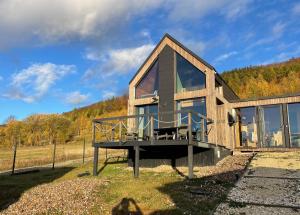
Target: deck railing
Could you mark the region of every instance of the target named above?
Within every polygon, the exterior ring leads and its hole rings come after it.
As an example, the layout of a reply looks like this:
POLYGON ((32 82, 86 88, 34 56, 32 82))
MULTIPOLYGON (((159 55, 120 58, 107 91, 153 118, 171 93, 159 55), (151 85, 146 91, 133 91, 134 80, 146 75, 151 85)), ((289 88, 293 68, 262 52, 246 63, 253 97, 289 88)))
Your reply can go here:
POLYGON ((152 144, 155 140, 162 139, 175 140, 182 139, 193 140, 201 142, 207 142, 207 137, 208 133, 207 129, 207 125, 213 123, 212 120, 201 114, 191 110, 181 110, 179 111, 142 114, 96 119, 93 120, 93 143, 110 142, 145 141, 150 141, 152 144), (164 138, 164 134, 159 134, 160 131, 170 128, 177 129, 176 133, 172 134, 166 133, 164 138), (165 120, 166 117, 173 120, 165 120), (185 130, 186 132, 186 136, 184 136, 185 130))

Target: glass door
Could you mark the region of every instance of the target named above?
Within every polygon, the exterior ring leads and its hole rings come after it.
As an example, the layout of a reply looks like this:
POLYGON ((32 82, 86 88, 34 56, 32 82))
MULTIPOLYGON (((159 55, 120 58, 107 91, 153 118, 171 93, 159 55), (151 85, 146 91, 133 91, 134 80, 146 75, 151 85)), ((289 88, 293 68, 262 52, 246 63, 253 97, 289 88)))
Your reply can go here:
POLYGON ((244 108, 240 108, 239 111, 239 121, 240 141, 240 145, 246 147, 257 147, 258 139, 257 119, 257 114, 256 107, 248 107, 244 108))
POLYGON ((290 146, 293 147, 300 147, 300 103, 295 103, 291 104, 288 104, 288 114, 289 130, 290 146))
POLYGON ((259 116, 260 126, 261 136, 260 134, 261 147, 285 147, 284 141, 283 140, 284 136, 283 125, 282 108, 281 105, 271 105, 269 106, 265 106, 259 107, 259 116))
MULTIPOLYGON (((141 116, 137 118, 137 123, 138 135, 139 139, 143 139, 150 136, 150 115, 145 115, 147 116, 141 116)), ((158 121, 157 123, 158 115, 157 117, 158 110, 158 105, 147 105, 143 106, 138 106, 137 109, 137 113, 138 115, 149 114, 154 114, 153 116, 155 120, 154 121, 154 128, 158 128, 158 121)))

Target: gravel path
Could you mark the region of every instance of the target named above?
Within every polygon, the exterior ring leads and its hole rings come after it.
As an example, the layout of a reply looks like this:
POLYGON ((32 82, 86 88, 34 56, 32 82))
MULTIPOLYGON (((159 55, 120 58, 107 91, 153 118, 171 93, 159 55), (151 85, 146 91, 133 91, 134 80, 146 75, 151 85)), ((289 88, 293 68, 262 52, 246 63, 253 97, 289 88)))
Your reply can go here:
POLYGON ((216 214, 300 214, 300 152, 288 152, 284 153, 258 153, 253 159, 246 174, 244 176, 230 192, 227 198, 227 203, 223 203, 219 205, 215 213, 216 214))
POLYGON ((23 215, 46 214, 68 214, 72 215, 81 214, 88 214, 89 210, 93 206, 95 194, 94 190, 100 185, 104 185, 108 184, 98 179, 86 178, 78 179, 69 180, 61 182, 40 185, 29 190, 24 193, 17 202, 11 205, 5 210, 0 213, 2 215, 17 215, 21 214, 23 215))

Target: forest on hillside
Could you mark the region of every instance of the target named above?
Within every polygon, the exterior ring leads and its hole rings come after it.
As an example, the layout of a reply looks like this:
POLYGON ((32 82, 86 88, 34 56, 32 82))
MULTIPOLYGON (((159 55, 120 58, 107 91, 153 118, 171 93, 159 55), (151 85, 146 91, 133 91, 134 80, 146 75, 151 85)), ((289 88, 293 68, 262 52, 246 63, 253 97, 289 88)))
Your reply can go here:
MULTIPOLYGON (((20 140, 20 145, 31 145, 29 146, 53 144, 53 142, 62 143, 68 143, 82 137, 91 138, 91 123, 92 119, 97 118, 125 115, 127 114, 127 95, 113 98, 67 112, 62 114, 34 114, 21 121, 16 120, 14 117, 9 117, 4 125, 0 126, 0 145, 10 146, 20 140)), ((221 75, 228 84, 237 94, 241 98, 255 98, 265 96, 280 95, 290 93, 295 93, 300 92, 300 58, 296 58, 285 62, 263 66, 252 66, 225 72, 221 75)))
POLYGON ((90 105, 85 107, 72 110, 72 111, 61 114, 34 114, 21 121, 17 120, 12 116, 7 119, 5 125, 0 126, 0 146, 11 146, 18 142, 21 146, 24 145, 34 146, 51 144, 55 143, 59 144, 64 143, 68 143, 82 137, 91 138, 92 124, 92 119, 96 118, 100 118, 127 114, 127 96, 125 95, 119 97, 113 98, 90 105))
POLYGON ((295 58, 284 62, 262 66, 252 66, 244 68, 236 69, 220 74, 223 78, 228 84, 236 93, 240 98, 254 98, 277 95, 281 95, 295 93, 300 93, 300 58, 295 58))

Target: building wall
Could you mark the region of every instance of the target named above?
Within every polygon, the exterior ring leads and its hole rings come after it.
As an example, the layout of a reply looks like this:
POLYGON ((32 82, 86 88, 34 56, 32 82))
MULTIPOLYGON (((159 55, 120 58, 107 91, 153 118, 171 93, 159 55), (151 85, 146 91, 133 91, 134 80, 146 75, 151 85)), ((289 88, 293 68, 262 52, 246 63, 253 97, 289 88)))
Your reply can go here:
MULTIPOLYGON (((174 111, 176 101, 187 99, 193 99, 202 97, 206 97, 206 105, 207 117, 211 119, 215 122, 218 120, 217 115, 216 99, 218 99, 224 103, 223 113, 222 116, 223 124, 226 125, 227 121, 226 114, 226 109, 228 101, 224 98, 222 90, 216 88, 215 84, 216 80, 215 71, 198 60, 191 54, 168 38, 165 38, 159 45, 143 66, 142 66, 137 74, 131 82, 129 88, 128 115, 135 115, 135 106, 140 105, 153 104, 153 99, 149 98, 135 99, 135 87, 139 81, 145 74, 147 70, 155 60, 159 60, 159 74, 162 79, 160 81, 158 100, 159 107, 159 111, 174 111), (206 88, 199 90, 175 93, 175 77, 174 56, 170 53, 173 52, 175 56, 175 51, 178 53, 206 75, 206 88)), ((217 127, 215 123, 208 125, 207 129, 210 131, 208 135, 208 142, 226 146, 230 146, 228 138, 217 139, 217 127)), ((133 128, 135 127, 135 123, 134 118, 128 121, 129 126, 133 128)), ((225 131, 229 130, 225 125, 225 131)), ((171 121, 171 119, 167 119, 166 121, 171 121)))
MULTIPOLYGON (((156 97, 160 112, 170 111, 174 111, 176 101, 187 99, 193 99, 201 97, 206 97, 206 107, 207 117, 213 120, 213 124, 208 125, 208 142, 224 146, 230 149, 234 149, 239 143, 240 139, 237 125, 233 126, 229 126, 228 114, 232 113, 232 110, 237 108, 264 105, 300 102, 300 96, 291 96, 244 101, 238 100, 238 97, 234 93, 214 70, 214 69, 201 61, 184 47, 168 37, 165 37, 158 45, 139 70, 132 80, 129 85, 128 115, 136 115, 135 106, 142 105, 153 104, 154 102, 152 98, 147 98, 135 99, 135 87, 141 79, 147 72, 148 68, 157 60, 159 61, 159 73, 160 77, 159 88, 159 95, 156 97), (175 52, 179 53, 183 57, 206 75, 206 88, 199 90, 175 93, 175 52)), ((129 119, 128 124, 129 128, 135 129, 135 119, 129 119)), ((164 121, 171 121, 171 118, 165 118, 164 121)))

